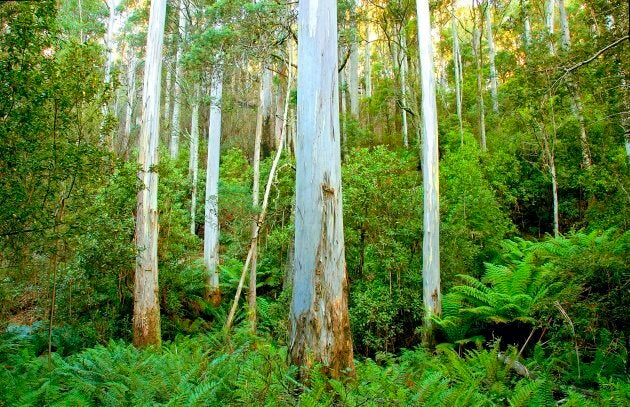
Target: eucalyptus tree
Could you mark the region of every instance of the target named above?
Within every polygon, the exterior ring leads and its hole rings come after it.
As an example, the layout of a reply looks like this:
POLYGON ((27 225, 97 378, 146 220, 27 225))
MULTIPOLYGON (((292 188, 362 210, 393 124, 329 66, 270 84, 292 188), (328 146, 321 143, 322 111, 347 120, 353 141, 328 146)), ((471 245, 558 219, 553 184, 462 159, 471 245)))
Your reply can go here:
MULTIPOLYGON (((581 98, 577 86, 569 74, 567 81, 567 85, 570 92, 570 100, 572 113, 578 122, 580 133, 580 142, 582 150, 582 160, 584 168, 590 168, 592 162, 588 140, 585 121, 583 113, 583 107, 581 98)), ((568 52, 570 48, 571 44, 569 25, 566 9, 564 4, 564 0, 557 0, 560 21, 561 33, 561 47, 564 52, 568 52)))
POLYGON ((472 48, 475 60, 476 66, 477 99, 479 114, 479 123, 480 143, 482 151, 486 151, 486 140, 485 117, 485 107, 483 95, 482 59, 481 38, 481 32, 477 25, 476 8, 480 7, 479 3, 476 7, 473 3, 472 9, 473 25, 473 41, 472 48))
POLYGON ((435 79, 433 63, 433 48, 431 36, 431 20, 428 0, 416 0, 417 11, 419 51, 421 64, 422 103, 423 143, 423 160, 422 164, 424 199, 423 216, 423 301, 425 309, 424 326, 425 330, 423 340, 427 346, 433 342, 431 317, 441 315, 440 261, 439 238, 439 168, 438 145, 438 130, 435 79))
POLYGON ((462 70, 462 63, 459 42, 455 9, 456 4, 453 0, 452 7, 452 11, 451 25, 452 29, 453 63, 454 70, 456 106, 460 133, 460 144, 463 144, 463 129, 462 106, 462 77, 463 79, 462 70))
POLYGON ((187 32, 187 13, 185 0, 180 0, 179 5, 178 33, 177 40, 177 47, 175 63, 175 74, 173 79, 174 85, 172 122, 171 129, 169 150, 171 158, 177 158, 179 151, 179 138, 181 130, 180 116, 181 106, 181 99, 183 76, 183 65, 182 61, 183 47, 186 42, 187 32))
POLYGON ((485 9, 486 29, 488 48, 488 56, 490 72, 490 77, 491 97, 493 112, 497 114, 499 109, 498 104, 498 76, 495 61, 495 57, 496 53, 494 44, 494 40, 492 30, 492 3, 488 0, 486 2, 485 9))
POLYGON ((190 230, 191 234, 195 234, 196 230, 196 212, 198 177, 199 133, 199 116, 201 92, 201 83, 195 83, 191 103, 191 137, 190 144, 189 167, 188 173, 192 183, 191 192, 191 219, 190 230))
POLYGON ((289 353, 293 364, 308 369, 315 363, 321 363, 331 376, 339 376, 344 370, 354 370, 353 352, 348 313, 341 183, 337 45, 337 5, 335 0, 300 0, 298 20, 298 95, 297 108, 298 132, 296 152, 295 270, 290 315, 289 353))
POLYGON ((161 342, 160 327, 160 311, 158 297, 158 213, 157 201, 158 175, 157 171, 158 155, 160 104, 160 83, 162 64, 162 53, 166 8, 166 0, 151 0, 145 60, 142 105, 142 117, 139 142, 139 177, 142 182, 142 187, 138 193, 136 224, 136 244, 138 250, 134 280, 133 341, 136 346, 155 345, 159 346, 161 342))
POLYGON ((218 267, 219 257, 218 249, 219 245, 218 193, 221 128, 222 113, 221 109, 223 90, 223 67, 220 61, 215 67, 210 86, 210 104, 208 138, 208 150, 206 174, 205 209, 204 234, 204 263, 207 274, 207 296, 215 307, 219 305, 221 298, 218 267))

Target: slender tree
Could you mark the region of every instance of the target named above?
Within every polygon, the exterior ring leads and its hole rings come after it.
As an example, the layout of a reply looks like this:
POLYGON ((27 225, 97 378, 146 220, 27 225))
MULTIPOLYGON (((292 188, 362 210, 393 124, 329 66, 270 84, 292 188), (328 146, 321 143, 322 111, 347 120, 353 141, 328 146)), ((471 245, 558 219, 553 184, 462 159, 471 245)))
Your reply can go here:
POLYGON ((160 82, 162 63, 162 53, 166 8, 166 0, 151 0, 145 60, 142 107, 142 117, 139 141, 139 178, 142 182, 142 188, 138 193, 138 199, 136 223, 136 243, 138 251, 134 281, 133 341, 136 346, 155 345, 159 346, 161 342, 160 325, 160 312, 158 298, 158 213, 157 200, 158 174, 156 168, 158 161, 159 126, 160 104, 160 82))
POLYGON ((453 1, 452 10, 452 17, 451 21, 452 29, 453 55, 453 62, 455 77, 455 90, 457 114, 458 118, 460 135, 460 144, 463 144, 463 129, 462 106, 462 91, 461 87, 462 77, 461 54, 459 46, 459 42, 456 18, 455 13, 455 1, 453 1))
POLYGON ((207 295, 213 305, 218 306, 221 300, 221 293, 219 283, 219 274, 218 270, 219 254, 218 250, 219 246, 218 194, 220 148, 221 134, 221 123, 222 115, 221 110, 223 87, 223 66, 219 63, 214 70, 210 88, 210 104, 208 138, 208 150, 206 176, 205 207, 204 236, 204 263, 207 274, 207 295))
POLYGON ((424 326, 425 330, 423 341, 427 346, 433 342, 431 316, 441 316, 440 260, 439 241, 439 168, 438 145, 438 130, 436 96, 433 62, 433 48, 431 36, 431 28, 429 4, 428 0, 416 0, 417 9, 419 49, 421 66, 422 101, 423 143, 423 164, 422 168, 423 176, 424 201, 423 216, 423 299, 425 310, 424 326))
POLYGON ((169 149, 171 158, 177 158, 179 151, 179 137, 181 129, 180 124, 181 101, 183 74, 183 66, 182 62, 183 46, 186 40, 187 32, 187 26, 186 5, 185 0, 180 0, 179 5, 179 20, 178 29, 179 35, 177 39, 177 47, 175 65, 174 87, 173 98, 173 108, 171 132, 170 144, 169 149))
POLYGON ((494 40, 492 30, 491 2, 488 0, 486 3, 485 11, 487 40, 488 44, 488 56, 490 71, 490 75, 491 97, 493 112, 497 114, 499 109, 498 104, 498 76, 495 61, 495 51, 494 40))
POLYGON ((191 234, 195 234, 196 228, 196 205, 197 195, 198 173, 198 164, 199 132, 199 115, 201 91, 201 86, 199 83, 195 85, 192 102, 191 121, 191 135, 190 146, 189 169, 189 175, 191 179, 192 186, 191 195, 191 221, 190 230, 191 234))
POLYGON ((337 5, 335 0, 300 0, 298 22, 298 134, 296 152, 295 274, 290 314, 290 332, 289 349, 293 364, 308 369, 314 362, 323 364, 331 376, 339 376, 345 369, 354 370, 352 342, 348 315, 347 288, 342 210, 337 55, 337 5))

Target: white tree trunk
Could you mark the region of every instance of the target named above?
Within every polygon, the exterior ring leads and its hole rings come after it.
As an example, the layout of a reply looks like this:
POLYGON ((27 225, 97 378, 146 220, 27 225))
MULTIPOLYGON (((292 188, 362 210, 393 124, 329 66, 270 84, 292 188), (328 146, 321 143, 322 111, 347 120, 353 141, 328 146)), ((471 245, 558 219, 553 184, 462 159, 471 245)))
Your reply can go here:
POLYGON ((340 150, 337 45, 337 2, 333 0, 300 0, 298 22, 298 136, 296 154, 295 277, 290 313, 290 331, 289 350, 293 364, 307 369, 314 363, 323 363, 332 377, 339 377, 344 369, 354 370, 353 354, 348 313, 346 268, 343 229, 340 150))
MULTIPOLYGON (((265 112, 269 107, 270 102, 269 97, 268 88, 271 82, 270 77, 270 71, 265 67, 261 79, 255 137, 254 148, 253 169, 252 205, 254 209, 258 211, 260 190, 260 165, 262 141, 266 125, 265 112)), ((250 325, 250 330, 255 333, 256 327, 256 304, 257 264, 258 224, 257 219, 253 219, 251 227, 252 238, 251 249, 251 261, 249 279, 248 302, 248 318, 250 325)))
POLYGON ((211 102, 209 115, 208 148, 205 201, 204 246, 204 263, 207 273, 208 296, 211 302, 216 306, 220 303, 221 297, 218 268, 219 256, 218 250, 219 246, 218 192, 221 131, 221 112, 223 77, 223 66, 217 66, 214 71, 210 90, 211 102))
POLYGON ((191 221, 190 230, 191 234, 195 234, 196 230, 196 205, 197 195, 198 173, 198 158, 199 136, 199 108, 201 93, 201 87, 199 83, 195 86, 192 104, 191 121, 191 134, 190 147, 189 170, 189 175, 191 178, 192 185, 191 198, 191 221))
POLYGON ((128 157, 132 126, 134 105, 136 92, 136 76, 137 60, 134 47, 129 46, 129 54, 127 68, 127 99, 125 119, 124 137, 120 147, 123 155, 126 159, 128 157))
POLYGON ((261 156, 263 159, 270 155, 274 145, 274 140, 272 130, 273 97, 272 89, 273 77, 273 72, 266 65, 263 69, 261 80, 261 97, 262 117, 261 150, 261 156))
POLYGON ((481 33, 476 27, 473 32, 473 52, 475 56, 476 64, 477 87, 477 91, 479 115, 480 143, 482 151, 486 152, 486 142, 485 119, 485 108, 483 96, 483 80, 482 75, 481 52, 481 33))
POLYGON ((457 26, 455 15, 455 8, 453 4, 452 26, 453 46, 453 62, 455 74, 455 87, 456 105, 460 134, 460 144, 463 145, 463 129, 462 106, 462 99, 461 80, 462 76, 461 59, 457 26))
POLYGON ((562 36, 562 49, 568 50, 571 44, 569 27, 567 15, 565 7, 564 0, 557 0, 562 36))
POLYGON ((365 97, 370 98, 372 95, 371 66, 371 31, 369 21, 366 25, 366 36, 365 53, 364 70, 365 92, 365 97))
POLYGON ((433 63, 433 46, 431 38, 431 27, 429 5, 428 0, 416 0, 417 9, 419 50, 421 65, 422 103, 423 133, 423 187, 424 191, 423 226, 423 299, 425 310, 424 324, 425 330, 424 344, 432 344, 432 329, 431 316, 441 316, 440 264, 439 237, 439 168, 438 145, 438 130, 435 81, 433 63))
POLYGON ((404 29, 401 29, 400 34, 400 38, 401 50, 400 48, 401 58, 400 74, 401 84, 401 93, 402 115, 402 122, 403 144, 406 149, 409 145, 408 133, 407 110, 407 78, 408 64, 406 40, 404 29))
POLYGON ((531 43, 531 30, 530 17, 529 0, 523 0, 522 4, 524 23, 524 43, 525 47, 529 47, 531 43))
POLYGON ((186 40, 187 27, 186 8, 185 0, 180 0, 179 7, 179 23, 178 27, 179 33, 179 37, 177 43, 177 48, 175 64, 174 89, 173 96, 173 109, 170 144, 169 150, 171 159, 176 159, 179 153, 179 138, 181 129, 180 124, 181 94, 181 85, 183 80, 182 73, 182 61, 183 45, 186 40))
POLYGON ((358 50, 357 37, 356 33, 358 28, 356 18, 356 4, 354 0, 352 2, 350 13, 352 34, 350 47, 349 66, 347 67, 348 79, 348 88, 350 99, 350 112, 355 121, 359 116, 359 90, 358 67, 358 50))
POLYGON ((159 346, 161 342, 160 333, 160 311, 158 297, 158 208, 157 200, 158 174, 155 168, 158 162, 159 121, 160 109, 160 83, 162 63, 162 52, 166 7, 166 0, 151 0, 143 86, 143 104, 139 146, 139 174, 143 187, 138 193, 138 201, 136 223, 136 243, 138 251, 134 281, 133 339, 135 346, 155 345, 159 346))
POLYGON ((167 128, 170 128, 171 106, 171 93, 172 75, 171 70, 168 66, 168 61, 166 64, 165 93, 164 101, 163 114, 162 112, 164 122, 167 124, 167 128))
POLYGON ((486 30, 487 36, 490 73, 491 95, 492 104, 494 113, 498 113, 498 76, 495 63, 495 48, 493 38, 492 29, 491 6, 490 2, 488 0, 486 3, 485 15, 486 19, 486 30))
MULTIPOLYGON (((107 0, 106 3, 108 10, 107 30, 104 38, 106 55, 105 68, 105 75, 104 79, 105 83, 109 89, 112 85, 112 79, 113 55, 115 43, 114 38, 115 19, 116 17, 115 0, 107 0)), ((103 118, 101 125, 101 130, 99 140, 101 145, 104 145, 106 141, 109 143, 111 141, 105 140, 105 134, 106 130, 105 127, 107 119, 110 113, 110 107, 106 102, 101 109, 103 118)))
POLYGON ((550 53, 554 55, 555 51, 553 37, 555 29, 554 27, 555 13, 555 0, 546 0, 545 9, 545 25, 550 39, 548 44, 550 53))

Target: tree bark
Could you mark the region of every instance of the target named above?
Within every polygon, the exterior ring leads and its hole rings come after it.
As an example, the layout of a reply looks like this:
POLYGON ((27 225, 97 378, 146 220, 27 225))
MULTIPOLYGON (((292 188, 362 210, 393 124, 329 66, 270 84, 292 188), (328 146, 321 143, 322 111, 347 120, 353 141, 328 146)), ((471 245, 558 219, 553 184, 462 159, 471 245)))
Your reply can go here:
POLYGON ((354 120, 357 120, 359 116, 359 99, 358 60, 357 28, 356 13, 356 4, 354 0, 352 2, 350 13, 350 23, 352 32, 351 39, 350 49, 349 66, 347 67, 348 79, 348 88, 350 99, 350 112, 354 120))
POLYGON ((178 26, 179 34, 178 38, 175 65, 174 87, 173 98, 173 109, 170 144, 169 150, 171 159, 176 159, 179 153, 179 138, 181 129, 180 124, 181 94, 182 93, 181 86, 183 80, 182 75, 183 68, 181 58, 182 60, 183 45, 186 40, 187 27, 186 8, 185 0, 180 0, 179 7, 179 22, 178 26))
POLYGON ((406 40, 406 35, 403 28, 400 32, 400 39, 401 49, 400 48, 401 59, 400 72, 401 88, 402 122, 403 144, 405 148, 409 147, 407 113, 407 78, 408 64, 406 40))
POLYGON ((204 244, 204 263, 207 273, 207 285, 208 289, 207 296, 214 306, 219 306, 221 299, 218 268, 219 258, 219 236, 218 199, 219 166, 221 134, 221 112, 223 77, 223 67, 219 64, 214 71, 210 90, 211 102, 209 116, 208 149, 206 176, 205 207, 204 244))
POLYGON ((271 153, 275 144, 272 129, 272 106, 273 102, 272 89, 273 73, 269 67, 265 66, 263 69, 261 80, 261 97, 262 117, 261 150, 261 159, 268 157, 271 153))
POLYGON ((166 9, 166 0, 151 0, 147 40, 143 90, 143 105, 139 144, 139 177, 142 182, 142 188, 138 193, 138 199, 136 225, 136 243, 138 251, 134 281, 133 341, 136 346, 161 345, 160 322, 160 313, 158 295, 158 207, 157 199, 158 175, 156 168, 158 161, 160 98, 160 80, 161 76, 163 39, 166 9))
POLYGON ((429 5, 428 0, 416 0, 417 9, 419 49, 421 64, 422 103, 423 133, 423 187, 424 191, 423 226, 423 299, 425 310, 423 343, 430 346, 433 342, 432 324, 431 320, 432 316, 441 316, 440 264, 439 237, 439 168, 438 145, 438 130, 435 81, 433 63, 433 48, 431 38, 431 27, 429 5))
POLYGON ((545 24, 549 38, 549 42, 548 44, 550 53, 553 54, 555 53, 555 49, 554 44, 553 37, 555 29, 554 25, 555 13, 555 0, 547 0, 545 6, 545 24))
POLYGON ((121 143, 120 148, 124 158, 127 160, 129 152, 129 145, 131 137, 131 133, 136 90, 136 74, 137 60, 134 48, 130 46, 129 49, 129 53, 127 69, 128 69, 127 76, 127 99, 125 119, 124 137, 121 143))
POLYGON ((364 70, 365 92, 365 97, 370 98, 372 95, 371 66, 371 33, 369 20, 366 25, 366 36, 365 53, 364 70))
POLYGON ((492 30, 491 5, 489 1, 487 1, 485 10, 487 39, 488 45, 488 55, 490 71, 491 96, 493 111, 494 113, 498 113, 498 76, 495 61, 495 49, 492 30))
POLYGON ((354 372, 353 351, 348 313, 347 286, 342 211, 337 53, 337 5, 335 0, 300 0, 298 22, 298 136, 296 154, 295 276, 290 313, 290 330, 289 351, 292 363, 300 367, 300 378, 306 378, 310 367, 315 363, 322 363, 326 373, 336 378, 346 371, 354 372))
POLYGON ((195 234, 196 230, 196 205, 197 195, 198 173, 198 158, 199 136, 199 108, 201 92, 201 84, 195 86, 192 104, 191 121, 191 134, 190 147, 189 170, 189 175, 191 179, 192 186, 191 197, 191 221, 190 230, 191 234, 195 234))
POLYGON ((473 52, 475 56, 476 64, 477 92, 479 115, 480 144, 482 151, 486 152, 486 142, 485 119, 485 110, 483 94, 483 81, 482 74, 481 51, 481 35, 480 30, 475 27, 473 34, 473 52))
POLYGON ((455 90, 457 114, 458 118, 460 135, 460 144, 463 145, 463 129, 462 106, 462 99, 461 80, 462 76, 461 59, 457 26, 455 15, 455 2, 453 2, 452 19, 453 53, 453 62, 455 74, 455 90))

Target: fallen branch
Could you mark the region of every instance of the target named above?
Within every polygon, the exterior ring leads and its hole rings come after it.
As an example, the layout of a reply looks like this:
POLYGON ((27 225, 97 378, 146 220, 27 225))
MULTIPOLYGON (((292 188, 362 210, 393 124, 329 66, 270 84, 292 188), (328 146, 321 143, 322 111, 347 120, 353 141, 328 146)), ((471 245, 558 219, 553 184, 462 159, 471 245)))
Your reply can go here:
POLYGON ((530 372, 528 368, 524 365, 516 360, 512 360, 509 356, 504 355, 503 353, 499 353, 497 356, 499 360, 503 362, 507 366, 515 371, 520 375, 528 378, 535 379, 536 377, 534 373, 530 372))

